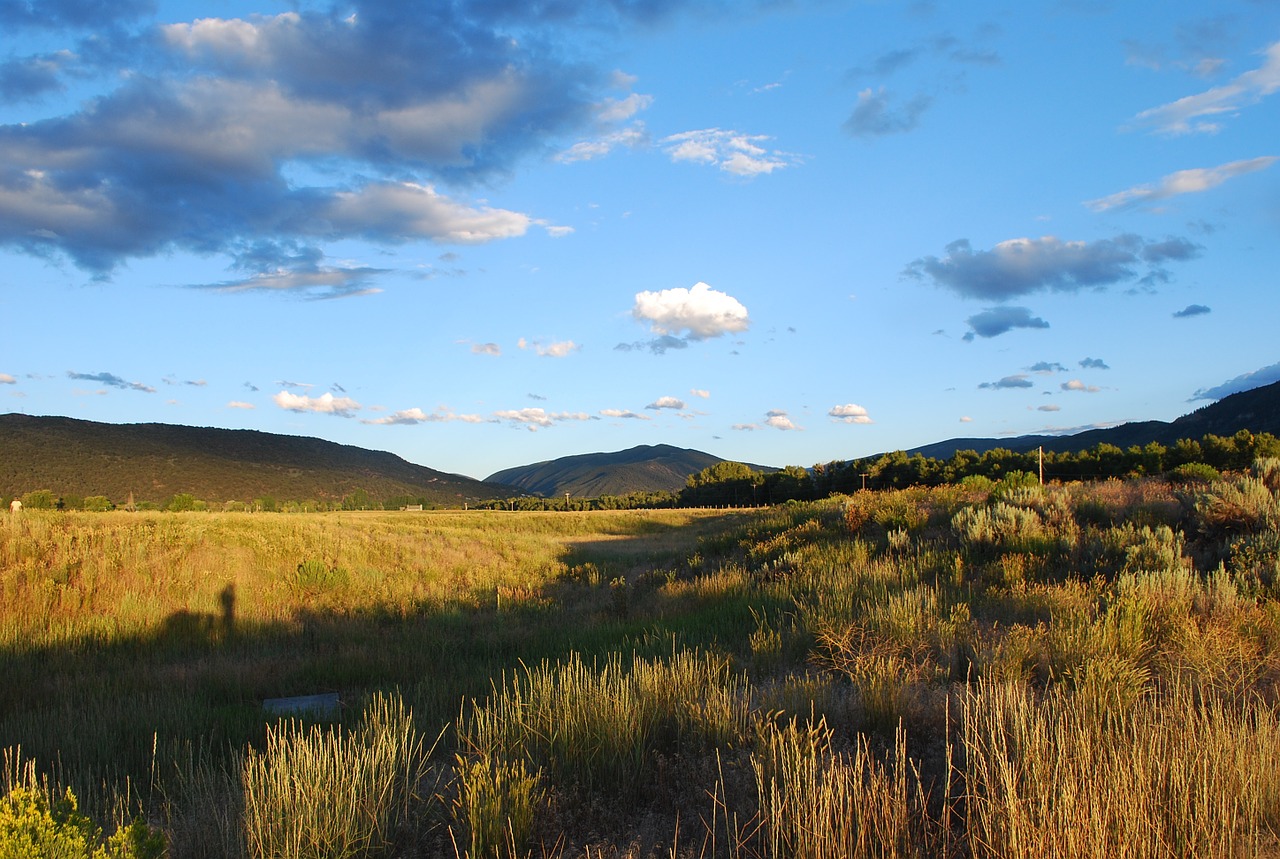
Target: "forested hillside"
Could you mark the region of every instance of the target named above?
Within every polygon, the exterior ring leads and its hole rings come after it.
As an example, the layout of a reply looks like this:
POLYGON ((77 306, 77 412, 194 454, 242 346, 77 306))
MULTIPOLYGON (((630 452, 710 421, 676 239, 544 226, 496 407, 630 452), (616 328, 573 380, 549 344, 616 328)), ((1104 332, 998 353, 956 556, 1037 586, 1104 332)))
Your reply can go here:
POLYGON ((43 489, 72 508, 82 498, 102 497, 114 504, 169 505, 176 499, 221 506, 229 502, 270 508, 290 502, 322 509, 345 506, 361 508, 416 504, 459 507, 473 500, 513 495, 513 489, 415 465, 395 455, 309 438, 250 431, 153 424, 114 425, 66 418, 0 414, 0 496, 15 497, 43 489))

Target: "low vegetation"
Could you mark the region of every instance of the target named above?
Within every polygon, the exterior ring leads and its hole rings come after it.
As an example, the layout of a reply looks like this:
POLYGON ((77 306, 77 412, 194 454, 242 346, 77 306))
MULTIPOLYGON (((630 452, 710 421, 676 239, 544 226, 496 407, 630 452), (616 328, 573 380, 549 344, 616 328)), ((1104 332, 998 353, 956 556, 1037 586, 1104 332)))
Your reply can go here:
MULTIPOLYGON (((984 859, 1053 856, 1201 857, 1280 856, 1280 461, 1266 458, 1210 476, 1142 477, 1043 486, 1015 472, 933 487, 854 492, 753 510, 293 514, 21 512, 0 526, 0 745, 7 746, 1 814, 32 819, 51 833, 72 830, 73 856, 278 857, 948 857, 984 859), (264 699, 337 691, 343 704, 336 718, 266 715, 264 699)), ((22 843, 0 821, 0 856, 22 843)))

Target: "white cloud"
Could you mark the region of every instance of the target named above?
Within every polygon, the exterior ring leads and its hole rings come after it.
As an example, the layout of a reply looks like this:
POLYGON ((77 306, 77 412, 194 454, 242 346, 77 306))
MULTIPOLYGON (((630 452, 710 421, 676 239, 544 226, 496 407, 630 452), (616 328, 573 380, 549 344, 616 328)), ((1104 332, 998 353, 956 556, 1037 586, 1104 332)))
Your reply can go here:
POLYGON ((1237 113, 1242 109, 1256 103, 1280 89, 1280 41, 1270 44, 1266 50, 1264 62, 1259 68, 1243 73, 1228 83, 1139 113, 1132 123, 1136 126, 1153 128, 1160 133, 1174 135, 1193 133, 1216 133, 1222 126, 1215 118, 1237 113))
POLYGON ((765 425, 783 431, 796 431, 804 429, 795 424, 791 419, 786 411, 774 409, 767 412, 766 416, 765 425))
POLYGON ((678 133, 662 139, 660 143, 673 162, 689 162, 718 167, 723 171, 744 177, 753 177, 800 163, 797 157, 780 151, 768 149, 761 145, 772 138, 764 135, 749 135, 735 131, 713 128, 678 133))
POLYGON ((963 416, 958 420, 962 423, 969 423, 973 422, 973 418, 969 416, 963 416))
POLYGON ((646 409, 655 410, 667 409, 682 410, 686 408, 686 403, 678 398, 668 396, 664 396, 657 399, 656 401, 645 406, 646 409))
POLYGON ((16 384, 16 380, 14 376, 10 375, 11 374, 0 373, 0 384, 16 384))
POLYGON ((1074 379, 1067 382, 1061 383, 1060 387, 1064 391, 1095 393, 1101 390, 1099 387, 1089 385, 1078 379, 1074 379))
POLYGON ((1220 185, 1229 179, 1268 168, 1279 159, 1275 156, 1264 156, 1251 159, 1234 161, 1216 167, 1181 170, 1165 176, 1157 184, 1137 186, 1099 199, 1086 201, 1084 205, 1096 212, 1148 202, 1166 199, 1183 194, 1204 192, 1220 185))
POLYGON ((655 292, 647 291, 636 294, 632 315, 637 320, 648 322, 653 332, 659 335, 684 336, 693 340, 702 340, 747 330, 750 321, 747 309, 736 299, 723 292, 712 289, 707 283, 699 282, 689 289, 675 288, 655 292))
POLYGON ((580 350, 581 346, 571 340, 547 343, 540 341, 531 341, 525 338, 520 338, 517 343, 518 347, 523 350, 533 349, 537 355, 543 357, 562 358, 580 350))
POLYGON ((252 404, 241 401, 231 401, 227 403, 227 408, 249 410, 253 410, 257 407, 252 404))
POLYGON ((601 409, 600 414, 606 417, 625 419, 652 420, 649 416, 636 413, 630 410, 620 409, 601 409))
POLYGON ((281 408, 290 411, 332 414, 349 418, 353 412, 357 411, 361 408, 360 404, 353 399, 346 397, 336 397, 328 392, 318 397, 294 394, 288 391, 281 391, 273 397, 273 401, 281 408))
POLYGON ((495 343, 489 342, 484 344, 476 343, 471 345, 471 350, 473 354, 480 354, 492 356, 501 356, 501 347, 495 343))
POLYGON ((1047 404, 1036 407, 1038 411, 1047 412, 1055 412, 1060 411, 1060 406, 1053 404, 1047 404))
POLYGON ((833 406, 827 414, 835 421, 852 424, 869 424, 873 423, 865 408, 856 404, 851 403, 833 406))
POLYGON ((317 212, 314 233, 354 234, 386 241, 404 241, 427 239, 459 243, 481 243, 496 239, 523 236, 533 222, 529 216, 514 211, 485 207, 468 207, 437 193, 432 186, 409 182, 378 182, 369 184, 357 191, 339 192, 317 212))
POLYGON ((711 395, 708 390, 698 389, 690 389, 690 395, 703 399, 709 399, 711 395))
POLYGON ((423 423, 459 422, 476 424, 494 421, 475 414, 457 414, 447 407, 441 406, 434 412, 428 413, 419 408, 414 408, 398 411, 390 415, 375 419, 362 419, 362 423, 369 425, 413 425, 423 423))
POLYGON ((572 413, 568 412, 550 413, 540 407, 530 407, 517 410, 502 410, 494 413, 497 418, 511 422, 518 425, 524 425, 532 430, 550 427, 559 422, 593 420, 592 416, 584 413, 572 413))
POLYGON ((645 94, 632 93, 621 99, 607 98, 597 106, 597 120, 607 123, 619 122, 629 119, 636 114, 649 108, 654 100, 653 96, 645 94))

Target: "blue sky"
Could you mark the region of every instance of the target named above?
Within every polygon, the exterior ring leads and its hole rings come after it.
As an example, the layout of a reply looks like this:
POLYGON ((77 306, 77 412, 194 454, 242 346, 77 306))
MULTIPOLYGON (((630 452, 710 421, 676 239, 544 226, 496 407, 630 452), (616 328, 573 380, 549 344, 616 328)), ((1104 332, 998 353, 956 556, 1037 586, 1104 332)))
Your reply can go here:
POLYGON ((392 451, 415 463, 471 476, 571 454, 666 442, 752 463, 812 465, 961 436, 994 437, 1174 418, 1230 392, 1280 379, 1280 164, 1280 5, 1268 0, 1144 3, 1095 0, 995 3, 462 0, 448 4, 0 0, 0 412, 267 430, 392 451))

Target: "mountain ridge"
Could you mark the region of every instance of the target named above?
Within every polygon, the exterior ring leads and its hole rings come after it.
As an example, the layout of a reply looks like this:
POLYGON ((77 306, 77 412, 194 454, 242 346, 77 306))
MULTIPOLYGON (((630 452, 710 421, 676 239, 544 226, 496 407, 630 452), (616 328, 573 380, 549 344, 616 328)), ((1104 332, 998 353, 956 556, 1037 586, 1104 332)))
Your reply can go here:
POLYGON ((61 495, 104 495, 117 504, 132 496, 138 502, 161 503, 184 492, 208 502, 249 501, 261 497, 335 504, 360 492, 373 499, 421 499, 421 503, 446 506, 515 494, 510 488, 410 463, 397 455, 309 437, 240 430, 155 423, 110 424, 59 416, 34 416, 14 413, 0 415, 0 495, 15 495, 45 488, 61 495))
POLYGON ((946 460, 959 450, 973 450, 980 454, 992 449, 1003 448, 1016 452, 1026 452, 1039 447, 1056 452, 1077 452, 1105 443, 1123 448, 1155 442, 1168 446, 1183 438, 1198 440, 1208 434, 1228 436, 1242 430, 1280 435, 1280 381, 1271 384, 1231 394, 1168 422, 1155 420, 1127 422, 1113 427, 1092 429, 1065 435, 1032 434, 1005 438, 955 438, 909 449, 905 453, 946 460))

